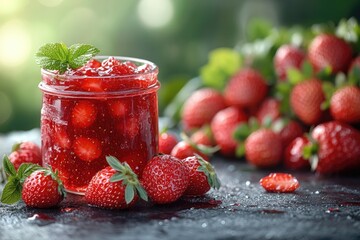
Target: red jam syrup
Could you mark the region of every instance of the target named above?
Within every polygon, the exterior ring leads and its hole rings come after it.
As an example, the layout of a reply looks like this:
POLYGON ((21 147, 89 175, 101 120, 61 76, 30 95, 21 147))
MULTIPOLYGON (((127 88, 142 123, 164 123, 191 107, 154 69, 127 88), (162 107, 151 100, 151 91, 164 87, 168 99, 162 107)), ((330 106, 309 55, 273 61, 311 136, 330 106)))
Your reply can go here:
POLYGON ((152 63, 144 60, 116 57, 101 57, 91 60, 84 66, 76 70, 69 70, 61 75, 42 69, 42 81, 39 86, 43 93, 43 104, 41 112, 41 127, 43 164, 51 166, 55 171, 57 169, 67 191, 80 194, 84 193, 89 182, 95 173, 107 166, 105 157, 111 155, 117 157, 120 161, 128 163, 136 174, 141 174, 146 162, 157 153, 158 143, 158 113, 157 92, 159 85, 157 78, 158 68, 152 63))

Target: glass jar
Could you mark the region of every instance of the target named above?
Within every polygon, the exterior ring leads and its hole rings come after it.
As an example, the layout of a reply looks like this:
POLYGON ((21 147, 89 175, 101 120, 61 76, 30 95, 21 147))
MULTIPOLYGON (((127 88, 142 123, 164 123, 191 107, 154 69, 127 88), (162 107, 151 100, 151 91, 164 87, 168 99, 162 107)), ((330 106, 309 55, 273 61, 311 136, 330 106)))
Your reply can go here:
MULTIPOLYGON (((158 152, 158 111, 157 92, 160 86, 157 78, 158 70, 157 65, 145 60, 122 57, 114 57, 118 60, 130 62, 136 66, 146 66, 147 70, 140 73, 124 75, 98 76, 59 75, 47 70, 41 70, 42 82, 38 85, 43 94, 43 100, 41 112, 41 133, 43 165, 48 165, 57 170, 66 190, 73 193, 83 194, 89 182, 96 172, 107 166, 105 157, 110 155, 116 157, 122 162, 127 162, 136 174, 141 174, 146 162, 158 152)), ((108 56, 94 58, 100 62, 108 58, 108 56)))

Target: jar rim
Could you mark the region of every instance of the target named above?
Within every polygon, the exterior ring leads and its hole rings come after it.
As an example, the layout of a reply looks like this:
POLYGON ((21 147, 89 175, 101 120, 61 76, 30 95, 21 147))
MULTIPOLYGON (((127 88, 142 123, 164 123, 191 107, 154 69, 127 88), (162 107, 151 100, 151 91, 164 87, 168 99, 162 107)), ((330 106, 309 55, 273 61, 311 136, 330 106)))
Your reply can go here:
POLYGON ((151 66, 150 70, 143 73, 138 73, 119 75, 114 75, 92 76, 87 76, 85 75, 81 76, 73 75, 59 74, 47 69, 41 69, 41 74, 53 77, 60 79, 72 79, 93 78, 105 78, 103 79, 110 78, 126 78, 133 77, 144 76, 152 74, 158 74, 158 69, 157 65, 150 61, 143 59, 131 57, 118 56, 114 56, 100 55, 101 56, 96 56, 91 59, 100 59, 104 60, 110 57, 113 57, 118 60, 125 61, 129 61, 133 63, 136 63, 147 64, 151 66))

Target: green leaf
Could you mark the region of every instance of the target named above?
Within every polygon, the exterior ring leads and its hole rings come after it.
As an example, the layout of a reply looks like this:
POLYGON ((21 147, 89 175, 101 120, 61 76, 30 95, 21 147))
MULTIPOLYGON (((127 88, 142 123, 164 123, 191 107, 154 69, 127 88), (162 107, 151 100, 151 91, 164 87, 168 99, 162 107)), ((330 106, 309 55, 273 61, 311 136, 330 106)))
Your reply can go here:
POLYGON ((305 80, 305 78, 303 74, 298 69, 294 68, 290 68, 287 70, 287 74, 288 80, 292 85, 294 85, 304 80, 305 80))
POLYGON ((7 204, 12 204, 18 202, 21 198, 21 185, 17 178, 10 176, 7 183, 4 188, 1 197, 1 202, 7 204))
POLYGON ((18 142, 18 143, 13 144, 12 148, 12 152, 19 150, 20 146, 22 142, 18 142))
POLYGON ((7 155, 4 155, 3 160, 3 166, 5 173, 9 175, 10 176, 15 176, 16 174, 16 170, 14 166, 11 162, 7 155))
POLYGON ((148 196, 144 188, 139 184, 135 185, 137 192, 141 199, 146 200, 144 201, 148 201, 148 196))
POLYGON ((127 186, 126 184, 125 193, 125 200, 128 205, 133 199, 135 194, 135 192, 134 187, 130 184, 128 184, 127 186))
POLYGON ((349 42, 353 42, 354 43, 358 42, 359 37, 360 33, 360 27, 356 19, 355 18, 351 18, 347 20, 346 19, 342 19, 339 23, 336 29, 336 34, 339 38, 340 37, 349 42))
POLYGON ((123 171, 124 167, 116 157, 112 156, 106 156, 106 160, 110 166, 114 169, 118 171, 123 171))
POLYGON ((234 139, 241 141, 245 141, 247 137, 251 134, 251 130, 250 126, 246 123, 240 123, 235 129, 234 133, 233 134, 234 139))
POLYGON ((314 70, 310 62, 306 60, 305 60, 302 65, 301 67, 301 71, 303 75, 304 78, 307 79, 311 78, 313 76, 314 72, 314 70))
POLYGON ((114 182, 123 181, 125 178, 124 174, 118 173, 118 172, 114 174, 113 174, 110 179, 110 182, 114 182))
POLYGON ((237 144, 236 150, 235 152, 235 156, 239 158, 243 157, 244 155, 245 157, 245 144, 243 142, 239 142, 241 143, 237 144))
POLYGON ((85 44, 75 44, 69 47, 69 51, 70 55, 69 56, 69 66, 74 69, 78 68, 82 66, 87 62, 94 56, 99 53, 99 49, 96 48, 91 45, 85 44))
POLYGON ((21 183, 32 173, 37 170, 41 169, 45 169, 44 168, 36 164, 26 163, 22 163, 24 164, 21 164, 17 172, 18 179, 19 179, 21 183))
POLYGON ((69 68, 77 68, 84 65, 89 59, 97 54, 99 50, 89 45, 83 44, 75 44, 70 47, 70 49, 63 43, 49 43, 40 47, 38 51, 35 55, 35 61, 41 68, 49 70, 58 70, 61 75, 69 68))

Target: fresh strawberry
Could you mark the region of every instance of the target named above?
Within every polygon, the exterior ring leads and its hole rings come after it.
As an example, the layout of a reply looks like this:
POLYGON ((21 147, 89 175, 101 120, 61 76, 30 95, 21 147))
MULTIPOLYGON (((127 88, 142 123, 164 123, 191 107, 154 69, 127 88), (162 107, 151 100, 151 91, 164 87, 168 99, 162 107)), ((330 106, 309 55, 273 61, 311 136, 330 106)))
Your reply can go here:
POLYGON ((282 155, 282 145, 280 136, 271 130, 269 129, 259 129, 249 135, 245 142, 245 155, 248 162, 253 165, 259 168, 268 168, 277 166, 280 163, 282 155))
POLYGON ((280 80, 283 81, 287 79, 287 70, 292 69, 290 68, 300 69, 303 62, 305 58, 305 53, 297 47, 289 45, 281 45, 283 46, 279 47, 275 54, 274 59, 274 65, 275 71, 280 80))
POLYGON ((288 193, 293 192, 300 187, 300 185, 297 179, 290 174, 284 173, 272 173, 265 177, 264 177, 260 180, 260 184, 266 191, 271 192, 284 193, 288 193))
POLYGON ((137 201, 139 196, 147 202, 147 194, 140 184, 137 175, 135 174, 127 163, 120 163, 115 157, 109 156, 106 159, 110 166, 103 169, 96 173, 90 182, 85 193, 85 199, 89 205, 109 209, 124 209, 133 206, 137 201))
POLYGON ((253 69, 247 68, 249 69, 243 69, 241 70, 231 78, 227 84, 224 92, 224 96, 226 101, 228 105, 240 107, 252 107, 256 106, 261 103, 264 98, 265 98, 268 91, 268 87, 265 80, 261 74, 257 71, 253 69))
POLYGON ((189 130, 203 126, 205 124, 210 123, 215 114, 222 109, 226 107, 224 99, 222 95, 217 91, 213 89, 209 88, 204 88, 196 91, 192 93, 190 97, 185 101, 183 108, 181 115, 182 115, 182 123, 185 130, 189 130))
POLYGON ((8 181, 2 191, 1 202, 7 204, 12 204, 17 202, 22 198, 25 204, 30 207, 41 208, 47 208, 57 206, 62 201, 65 196, 65 192, 61 181, 58 177, 57 171, 54 173, 51 169, 38 166, 40 165, 29 163, 24 163, 19 167, 17 171, 6 155, 5 155, 3 160, 4 170, 8 177, 8 181))
POLYGON ((159 152, 165 154, 170 154, 175 145, 178 143, 178 139, 177 139, 176 135, 170 132, 161 132, 159 136, 159 152))
POLYGON ((147 163, 142 174, 142 179, 141 181, 150 199, 155 203, 160 204, 164 204, 174 202, 182 196, 186 190, 189 184, 189 171, 187 167, 178 159, 170 155, 159 155, 154 157, 147 163))
POLYGON ((330 110, 332 117, 336 120, 347 123, 351 124, 360 123, 360 88, 355 86, 346 86, 336 91, 331 98, 330 103, 330 110))
POLYGON ((49 169, 41 169, 34 172, 28 177, 24 181, 22 189, 22 198, 25 204, 30 207, 41 208, 48 208, 57 206, 63 199, 65 195, 64 187, 63 187, 62 183, 57 174, 57 172, 53 172, 49 169))
POLYGON ((258 120, 260 123, 264 123, 264 121, 266 118, 270 118, 273 122, 274 121, 279 118, 281 114, 280 109, 280 101, 274 98, 266 98, 261 104, 256 113, 256 116, 258 120))
POLYGON ((75 105, 72 111, 71 118, 71 122, 75 128, 85 128, 89 127, 94 123, 96 119, 97 111, 96 107, 92 102, 84 100, 85 101, 78 101, 75 105))
POLYGON ((196 131, 191 135, 190 140, 196 144, 197 145, 202 145, 211 147, 215 145, 215 143, 212 135, 210 126, 208 125, 206 125, 196 131))
POLYGON ((352 58, 352 50, 349 44, 344 41, 336 36, 327 34, 321 34, 314 38, 310 44, 308 48, 308 58, 310 62, 313 66, 316 71, 320 71, 325 68, 329 66, 333 74, 335 74, 341 71, 343 72, 347 72, 350 62, 352 58))
POLYGON ((18 169, 22 163, 32 163, 40 165, 42 165, 42 161, 41 152, 39 146, 32 142, 26 141, 28 142, 24 142, 18 143, 13 145, 12 152, 9 156, 10 162, 14 165, 15 169, 18 169))
POLYGON ((187 142, 189 141, 181 140, 183 141, 178 142, 173 148, 170 154, 171 155, 179 159, 183 159, 194 155, 197 154, 204 158, 204 159, 208 161, 210 157, 200 150, 198 145, 191 143, 187 142))
POLYGON ((184 195, 189 196, 201 196, 207 193, 211 188, 218 189, 220 188, 220 182, 216 174, 215 170, 211 164, 203 159, 199 156, 192 156, 181 160, 187 167, 189 171, 189 175, 190 179, 189 184, 184 194, 184 195))
POLYGON ((237 147, 237 143, 233 136, 236 128, 240 123, 245 123, 248 118, 244 112, 238 108, 234 107, 229 107, 222 110, 217 113, 214 117, 211 123, 211 129, 216 143, 220 148, 220 152, 225 155, 229 156, 233 156, 237 147))
POLYGON ((322 84, 320 80, 316 79, 309 79, 311 80, 306 80, 297 84, 293 89, 290 96, 290 103, 293 110, 297 117, 303 122, 308 125, 316 124, 320 122, 324 116, 324 112, 321 108, 321 104, 324 102, 325 98, 322 88, 322 84))
POLYGON ((284 152, 284 164, 287 169, 295 170, 310 169, 310 165, 309 160, 304 159, 303 155, 303 151, 304 147, 305 146, 309 144, 309 141, 307 137, 303 136, 294 139, 286 148, 284 152))
POLYGON ((84 161, 89 162, 93 161, 97 159, 101 156, 102 150, 100 141, 98 139, 85 137, 79 137, 74 140, 73 148, 74 152, 80 159, 84 161))
POLYGON ((286 148, 294 139, 303 135, 304 134, 304 130, 301 124, 296 121, 292 120, 290 120, 281 130, 278 134, 280 136, 283 148, 286 148))
POLYGON ((310 158, 312 169, 321 174, 330 174, 348 171, 358 169, 360 168, 360 132, 347 124, 335 121, 331 121, 319 125, 314 128, 311 134, 314 143, 307 146, 304 150, 306 153, 304 157, 306 158, 310 158))

